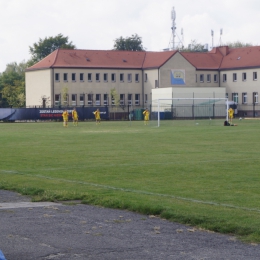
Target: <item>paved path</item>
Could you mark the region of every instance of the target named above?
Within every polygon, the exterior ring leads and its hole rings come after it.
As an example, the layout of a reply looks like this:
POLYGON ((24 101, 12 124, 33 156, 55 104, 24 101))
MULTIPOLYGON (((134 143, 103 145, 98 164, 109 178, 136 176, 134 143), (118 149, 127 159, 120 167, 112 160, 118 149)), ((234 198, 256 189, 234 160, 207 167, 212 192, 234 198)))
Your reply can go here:
POLYGON ((221 260, 256 260, 260 260, 260 245, 244 244, 233 237, 204 231, 197 230, 191 227, 170 222, 151 216, 147 216, 125 211, 109 209, 80 204, 68 205, 57 203, 30 203, 30 199, 13 192, 0 190, 0 247, 7 260, 37 260, 50 259, 59 260, 78 259, 113 260, 117 259, 124 260, 132 259, 139 260, 166 260, 170 259, 193 260, 221 260))

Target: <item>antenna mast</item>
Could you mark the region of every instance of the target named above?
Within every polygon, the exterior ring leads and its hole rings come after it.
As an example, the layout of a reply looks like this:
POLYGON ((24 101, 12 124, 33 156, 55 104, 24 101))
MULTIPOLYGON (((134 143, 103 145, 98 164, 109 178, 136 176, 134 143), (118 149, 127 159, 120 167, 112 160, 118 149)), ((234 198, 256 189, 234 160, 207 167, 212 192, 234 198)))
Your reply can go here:
POLYGON ((172 28, 172 40, 173 38, 172 43, 172 50, 176 49, 175 48, 175 33, 176 25, 175 21, 176 17, 176 13, 174 8, 173 6, 171 13, 172 25, 171 30, 172 28))
POLYGON ((215 31, 211 30, 212 42, 212 50, 214 45, 213 40, 214 36, 214 32, 215 31))
POLYGON ((223 29, 221 27, 220 32, 220 46, 222 46, 222 39, 221 38, 223 33, 223 29))

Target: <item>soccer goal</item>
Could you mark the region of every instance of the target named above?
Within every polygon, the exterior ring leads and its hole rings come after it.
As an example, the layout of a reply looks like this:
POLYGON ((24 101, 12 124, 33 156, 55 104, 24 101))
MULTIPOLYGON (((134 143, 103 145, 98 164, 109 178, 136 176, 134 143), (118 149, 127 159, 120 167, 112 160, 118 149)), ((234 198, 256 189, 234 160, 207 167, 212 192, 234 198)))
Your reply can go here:
POLYGON ((189 120, 199 124, 198 122, 211 122, 212 120, 219 119, 219 123, 221 121, 220 119, 228 120, 228 98, 172 98, 170 99, 161 99, 153 100, 150 106, 151 108, 151 120, 157 121, 157 126, 159 127, 162 120, 189 120))

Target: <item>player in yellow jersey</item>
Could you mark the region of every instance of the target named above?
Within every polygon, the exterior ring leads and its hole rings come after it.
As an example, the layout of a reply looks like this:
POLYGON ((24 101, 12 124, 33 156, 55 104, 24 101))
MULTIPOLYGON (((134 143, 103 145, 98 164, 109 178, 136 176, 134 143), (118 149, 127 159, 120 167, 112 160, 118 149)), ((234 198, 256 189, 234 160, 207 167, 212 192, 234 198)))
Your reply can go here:
POLYGON ((76 110, 76 108, 74 108, 72 112, 72 116, 73 124, 74 126, 78 126, 78 114, 76 110))
POLYGON ((143 113, 144 117, 144 124, 147 125, 148 125, 149 121, 149 114, 150 114, 148 109, 146 109, 146 111, 145 109, 143 113))
POLYGON ((68 122, 69 114, 67 110, 66 108, 62 114, 63 120, 63 125, 64 127, 68 127, 68 122))
POLYGON ((234 114, 234 110, 230 107, 228 110, 229 122, 232 123, 232 121, 234 114))
POLYGON ((96 124, 100 123, 101 119, 100 116, 100 112, 98 108, 97 110, 93 112, 94 116, 95 114, 96 124))

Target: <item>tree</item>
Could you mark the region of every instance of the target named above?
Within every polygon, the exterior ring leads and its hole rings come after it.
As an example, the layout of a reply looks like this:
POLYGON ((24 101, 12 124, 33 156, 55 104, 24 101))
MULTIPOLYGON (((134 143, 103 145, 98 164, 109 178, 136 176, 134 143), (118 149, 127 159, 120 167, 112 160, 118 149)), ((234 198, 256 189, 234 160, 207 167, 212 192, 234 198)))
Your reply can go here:
POLYGON ((115 88, 112 88, 110 91, 111 98, 113 107, 112 107, 114 111, 114 121, 115 119, 115 112, 119 106, 120 105, 120 101, 119 96, 115 88))
POLYGON ((22 81, 16 80, 13 85, 5 85, 3 89, 2 90, 2 97, 8 104, 8 106, 15 107, 24 107, 25 105, 25 85, 24 81, 22 81))
POLYGON ((68 104, 67 105, 68 97, 68 87, 64 87, 62 88, 61 99, 62 105, 67 106, 68 104))
POLYGON ((24 61, 18 64, 15 62, 8 64, 7 63, 6 69, 0 76, 0 106, 3 107, 7 107, 11 106, 20 107, 25 105, 25 70, 28 64, 24 61))
POLYGON ((240 41, 237 41, 233 42, 228 42, 222 45, 225 46, 229 46, 230 48, 234 48, 247 47, 254 46, 250 43, 244 43, 240 41))
POLYGON ((191 42, 188 46, 188 48, 184 48, 186 47, 182 46, 183 47, 178 50, 181 52, 206 52, 209 50, 205 49, 205 48, 203 44, 197 43, 197 41, 195 40, 191 40, 191 42))
POLYGON ((74 49, 77 47, 68 41, 68 37, 63 36, 62 34, 58 34, 57 36, 43 39, 40 38, 38 43, 34 43, 33 46, 29 46, 29 52, 32 56, 30 63, 32 62, 35 63, 39 61, 57 49, 61 48, 68 49, 74 49))
POLYGON ((114 45, 114 50, 118 50, 135 51, 143 51, 145 50, 143 46, 142 45, 142 38, 140 37, 136 34, 135 34, 130 37, 123 38, 121 35, 121 37, 116 39, 114 45))

